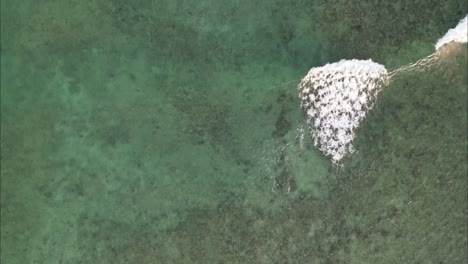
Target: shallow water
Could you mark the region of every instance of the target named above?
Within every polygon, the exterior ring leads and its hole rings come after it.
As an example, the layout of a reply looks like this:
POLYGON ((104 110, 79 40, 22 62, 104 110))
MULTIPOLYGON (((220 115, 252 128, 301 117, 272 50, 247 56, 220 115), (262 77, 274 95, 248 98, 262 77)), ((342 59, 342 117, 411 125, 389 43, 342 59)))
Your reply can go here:
POLYGON ((445 55, 425 69, 397 74, 385 88, 357 134, 355 145, 358 151, 337 167, 313 147, 297 95, 296 86, 309 69, 344 58, 372 59, 392 69, 427 56, 434 51, 433 44, 466 13, 466 1, 378 4, 371 1, 295 1, 285 4, 281 1, 121 1, 117 0, 85 1, 17 1, 3 0, 1 7, 1 263, 466 263, 468 201, 467 196, 467 45, 450 45, 444 49, 445 55))

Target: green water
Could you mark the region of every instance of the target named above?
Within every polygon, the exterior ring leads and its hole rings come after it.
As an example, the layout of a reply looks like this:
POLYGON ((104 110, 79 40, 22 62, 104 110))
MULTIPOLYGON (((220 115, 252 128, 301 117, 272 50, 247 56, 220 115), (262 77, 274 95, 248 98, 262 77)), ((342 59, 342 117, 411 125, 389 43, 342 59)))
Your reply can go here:
POLYGON ((425 70, 399 74, 383 91, 373 112, 369 113, 355 140, 358 151, 337 168, 311 145, 312 138, 300 139, 305 122, 296 91, 296 85, 309 69, 344 58, 371 59, 392 69, 417 60, 432 53, 434 43, 467 14, 467 1, 392 1, 388 3, 373 1, 229 1, 71 0, 23 1, 1 0, 1 264, 42 263, 163 263, 266 263, 467 263, 467 57, 467 45, 449 45, 445 55, 425 70))

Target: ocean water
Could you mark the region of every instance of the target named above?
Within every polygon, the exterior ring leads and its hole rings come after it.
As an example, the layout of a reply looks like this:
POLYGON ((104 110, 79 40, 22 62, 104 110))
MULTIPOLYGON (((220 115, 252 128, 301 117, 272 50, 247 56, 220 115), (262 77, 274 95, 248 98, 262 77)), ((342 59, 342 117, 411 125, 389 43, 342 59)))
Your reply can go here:
POLYGON ((22 1, 2 0, 1 5, 1 225, 0 261, 7 264, 42 263, 142 263, 239 263, 319 263, 467 263, 468 208, 467 157, 467 45, 451 43, 443 48, 443 55, 427 67, 400 73, 383 89, 375 105, 358 130, 354 144, 357 151, 337 166, 314 147, 298 98, 297 85, 309 69, 342 59, 371 59, 392 70, 432 54, 436 41, 466 15, 466 1, 330 1, 232 1, 70 0, 22 1))

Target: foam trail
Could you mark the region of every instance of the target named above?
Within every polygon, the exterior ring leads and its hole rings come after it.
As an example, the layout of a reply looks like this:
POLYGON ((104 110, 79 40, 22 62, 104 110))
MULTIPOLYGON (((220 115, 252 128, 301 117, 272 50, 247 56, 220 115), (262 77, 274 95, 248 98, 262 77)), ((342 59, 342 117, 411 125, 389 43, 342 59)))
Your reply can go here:
POLYGON ((389 72, 388 77, 389 80, 395 75, 402 72, 406 72, 416 70, 423 68, 428 67, 438 58, 438 53, 434 53, 430 55, 413 63, 406 65, 389 72))

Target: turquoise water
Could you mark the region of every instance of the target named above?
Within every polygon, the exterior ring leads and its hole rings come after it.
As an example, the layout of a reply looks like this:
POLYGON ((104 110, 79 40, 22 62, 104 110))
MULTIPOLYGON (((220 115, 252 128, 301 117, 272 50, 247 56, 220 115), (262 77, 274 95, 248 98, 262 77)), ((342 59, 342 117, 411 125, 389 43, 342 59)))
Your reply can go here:
POLYGON ((449 45, 445 55, 425 70, 400 74, 383 91, 376 106, 357 133, 356 152, 338 168, 313 147, 311 137, 300 141, 305 121, 295 87, 309 69, 344 58, 372 59, 392 70, 433 53, 434 43, 467 14, 467 1, 375 3, 371 1, 200 1, 98 0, 90 1, 18 1, 2 0, 1 9, 1 263, 356 263, 467 263, 467 71, 467 45, 449 45))

